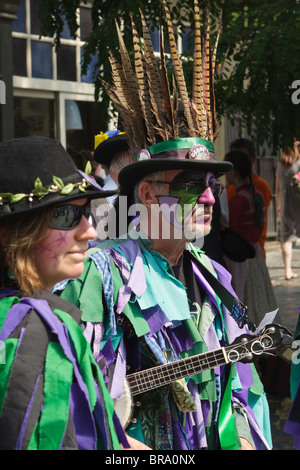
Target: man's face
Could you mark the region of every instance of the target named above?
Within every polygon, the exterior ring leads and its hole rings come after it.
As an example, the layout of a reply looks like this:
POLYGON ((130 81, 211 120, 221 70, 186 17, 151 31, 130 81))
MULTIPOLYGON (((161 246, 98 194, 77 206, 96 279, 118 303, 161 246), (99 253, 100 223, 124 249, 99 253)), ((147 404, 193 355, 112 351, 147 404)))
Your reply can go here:
POLYGON ((166 183, 157 198, 159 202, 161 211, 165 217, 174 227, 178 231, 188 240, 198 239, 208 234, 211 228, 213 206, 215 202, 215 196, 221 191, 220 185, 212 173, 202 172, 187 172, 180 170, 169 170, 165 172, 164 180, 166 183))

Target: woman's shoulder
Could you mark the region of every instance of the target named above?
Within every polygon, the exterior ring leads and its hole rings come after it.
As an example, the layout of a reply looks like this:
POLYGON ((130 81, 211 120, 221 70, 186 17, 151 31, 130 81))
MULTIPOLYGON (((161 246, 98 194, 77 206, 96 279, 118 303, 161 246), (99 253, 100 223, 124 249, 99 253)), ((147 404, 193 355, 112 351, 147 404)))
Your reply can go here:
POLYGON ((68 301, 48 291, 42 291, 39 295, 39 292, 35 297, 36 299, 45 300, 48 304, 51 310, 53 311, 57 309, 58 309, 71 315, 74 320, 79 324, 81 316, 81 312, 80 309, 68 301))

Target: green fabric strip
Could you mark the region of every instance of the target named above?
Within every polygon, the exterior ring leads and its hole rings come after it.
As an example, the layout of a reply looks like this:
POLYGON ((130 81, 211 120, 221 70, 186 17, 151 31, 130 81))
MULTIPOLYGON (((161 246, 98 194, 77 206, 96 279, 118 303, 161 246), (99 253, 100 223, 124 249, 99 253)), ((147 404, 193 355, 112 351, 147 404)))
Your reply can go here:
POLYGON ((44 406, 40 421, 39 432, 39 449, 44 450, 48 450, 59 449, 62 441, 67 424, 69 415, 69 402, 70 390, 73 374, 73 365, 65 356, 61 347, 58 343, 50 342, 47 351, 45 369, 44 400, 44 406))
POLYGON ((158 143, 151 146, 147 147, 147 149, 151 155, 164 152, 171 150, 189 148, 196 144, 201 144, 205 146, 209 150, 214 153, 214 147, 213 143, 205 139, 199 138, 190 138, 182 138, 174 139, 158 143))
POLYGON ((0 363, 0 415, 1 413, 3 404, 11 371, 12 365, 15 358, 16 351, 18 343, 18 339, 14 338, 8 338, 5 342, 5 359, 4 363, 0 363))
MULTIPOLYGON (((121 448, 115 430, 113 421, 114 405, 113 401, 105 385, 103 377, 92 354, 92 352, 89 346, 81 332, 80 328, 74 320, 66 313, 57 309, 53 312, 59 316, 62 321, 66 324, 73 342, 82 376, 87 386, 91 405, 91 409, 93 412, 97 398, 94 382, 94 378, 96 377, 99 385, 100 392, 102 395, 107 414, 107 419, 110 432, 110 437, 112 441, 112 447, 117 450, 121 448)), ((98 443, 99 449, 101 445, 98 443)))
POLYGON ((232 371, 230 366, 229 378, 226 385, 222 401, 219 414, 219 423, 218 427, 220 443, 222 450, 238 450, 238 446, 236 436, 236 430, 234 417, 232 412, 231 399, 231 389, 232 371))
POLYGON ((8 296, 10 297, 5 297, 0 300, 0 313, 1 311, 0 319, 0 331, 2 327, 6 318, 6 316, 9 310, 12 306, 14 304, 18 302, 19 302, 19 298, 15 296, 16 297, 14 297, 8 296))
POLYGON ((82 310, 82 316, 81 318, 83 322, 103 322, 103 312, 102 289, 102 280, 98 270, 95 264, 92 260, 88 260, 85 264, 84 272, 76 279, 68 283, 64 290, 60 295, 60 297, 68 301, 82 310))

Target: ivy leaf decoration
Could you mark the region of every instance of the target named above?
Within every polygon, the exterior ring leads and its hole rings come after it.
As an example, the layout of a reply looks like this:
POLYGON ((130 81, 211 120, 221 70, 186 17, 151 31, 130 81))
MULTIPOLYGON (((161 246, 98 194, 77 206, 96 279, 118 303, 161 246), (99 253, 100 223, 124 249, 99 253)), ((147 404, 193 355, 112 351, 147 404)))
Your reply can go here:
POLYGON ((18 202, 25 197, 27 197, 27 194, 24 194, 21 193, 17 194, 11 195, 10 199, 10 203, 14 203, 18 202))
POLYGON ((10 200, 13 195, 12 193, 0 193, 0 197, 3 201, 10 200))
POLYGON ((59 188, 62 189, 64 187, 64 183, 63 182, 59 177, 53 176, 53 184, 59 188))
POLYGON ((85 171, 84 171, 86 175, 87 175, 91 174, 92 170, 91 162, 89 161, 88 160, 85 167, 85 171))
POLYGON ((70 193, 74 189, 75 185, 71 183, 67 185, 61 189, 60 194, 65 194, 65 195, 70 193))
POLYGON ((48 194, 48 189, 43 187, 42 183, 39 177, 35 181, 34 186, 34 190, 33 188, 32 193, 36 196, 43 196, 47 194, 48 194))

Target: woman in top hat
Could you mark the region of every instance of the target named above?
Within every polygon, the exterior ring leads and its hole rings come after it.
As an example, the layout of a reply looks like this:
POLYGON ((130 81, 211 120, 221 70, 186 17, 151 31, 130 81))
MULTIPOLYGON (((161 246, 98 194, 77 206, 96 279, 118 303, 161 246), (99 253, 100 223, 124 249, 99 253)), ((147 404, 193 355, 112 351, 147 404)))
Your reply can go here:
POLYGON ((4 450, 27 449, 48 450, 71 449, 121 449, 120 442, 127 448, 128 444, 114 412, 113 402, 107 391, 101 372, 97 365, 90 348, 79 326, 80 312, 76 307, 50 293, 55 283, 67 277, 76 277, 83 271, 83 262, 89 239, 95 238, 95 230, 87 221, 90 211, 90 199, 108 197, 112 192, 101 191, 89 176, 79 172, 69 156, 58 142, 42 137, 28 137, 0 143, 0 283, 0 448, 4 450))

